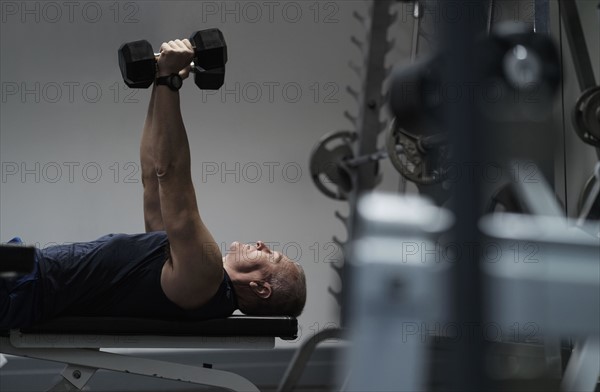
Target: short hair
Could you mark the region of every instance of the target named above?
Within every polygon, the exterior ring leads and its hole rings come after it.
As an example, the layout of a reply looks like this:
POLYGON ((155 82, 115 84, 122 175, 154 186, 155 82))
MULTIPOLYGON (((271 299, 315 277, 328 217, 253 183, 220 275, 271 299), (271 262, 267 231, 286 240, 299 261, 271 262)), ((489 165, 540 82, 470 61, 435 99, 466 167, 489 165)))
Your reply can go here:
POLYGON ((289 262, 291 266, 295 266, 298 268, 288 269, 289 268, 282 269, 265 280, 271 285, 272 292, 270 296, 266 299, 253 295, 248 298, 238 297, 238 307, 245 315, 266 316, 291 316, 296 317, 300 315, 304 308, 306 300, 306 279, 304 271, 300 264, 295 262, 289 262), (291 273, 289 271, 296 271, 291 273))

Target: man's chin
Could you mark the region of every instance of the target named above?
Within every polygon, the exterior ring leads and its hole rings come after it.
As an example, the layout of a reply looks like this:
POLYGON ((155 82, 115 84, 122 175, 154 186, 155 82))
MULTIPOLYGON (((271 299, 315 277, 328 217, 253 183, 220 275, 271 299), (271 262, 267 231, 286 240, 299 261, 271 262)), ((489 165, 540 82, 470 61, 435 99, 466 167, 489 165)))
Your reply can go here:
POLYGON ((229 251, 234 251, 238 249, 240 245, 240 242, 236 241, 235 241, 230 244, 229 251))

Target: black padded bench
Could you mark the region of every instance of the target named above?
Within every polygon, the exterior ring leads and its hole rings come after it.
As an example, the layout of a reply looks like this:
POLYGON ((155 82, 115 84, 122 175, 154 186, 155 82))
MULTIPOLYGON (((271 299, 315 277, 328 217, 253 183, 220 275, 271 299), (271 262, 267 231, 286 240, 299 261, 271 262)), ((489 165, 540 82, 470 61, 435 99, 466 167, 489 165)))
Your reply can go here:
POLYGON ((286 340, 293 340, 297 338, 297 320, 292 317, 264 317, 242 316, 231 316, 227 318, 197 321, 163 320, 136 318, 90 317, 64 317, 46 321, 32 327, 20 329, 20 333, 25 334, 86 335, 90 334, 121 335, 189 336, 223 337, 236 336, 259 337, 276 337, 286 340))
POLYGON ((0 332, 0 353, 60 362, 67 365, 62 373, 63 379, 52 390, 81 390, 98 369, 104 369, 218 387, 236 391, 258 391, 257 387, 248 380, 234 373, 203 367, 185 365, 136 357, 130 355, 98 351, 102 348, 171 348, 262 349, 275 347, 275 338, 292 340, 297 338, 298 326, 297 319, 292 317, 271 317, 231 316, 227 318, 196 321, 157 320, 150 319, 99 317, 67 317, 50 320, 28 328, 0 332))

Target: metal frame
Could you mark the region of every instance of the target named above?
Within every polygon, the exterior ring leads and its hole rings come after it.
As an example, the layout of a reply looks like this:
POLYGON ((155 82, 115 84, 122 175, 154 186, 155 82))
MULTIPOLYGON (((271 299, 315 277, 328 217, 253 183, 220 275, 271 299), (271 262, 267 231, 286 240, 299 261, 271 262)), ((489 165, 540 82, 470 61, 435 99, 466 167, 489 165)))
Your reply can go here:
MULTIPOLYGON (((580 98, 594 88, 598 86, 595 79, 594 70, 589 52, 587 46, 576 2, 573 0, 559 0, 559 12, 561 16, 561 22, 564 27, 569 45, 571 55, 581 93, 580 98)), ((600 147, 595 146, 596 154, 600 161, 600 147)), ((578 124, 573 124, 578 134, 578 124)))
POLYGON ((337 328, 329 328, 321 331, 313 336, 309 339, 303 342, 302 346, 296 351, 278 387, 277 392, 289 392, 293 391, 301 376, 312 354, 315 350, 318 344, 324 341, 332 339, 343 339, 345 334, 343 329, 337 328))
MULTIPOLYGON (((365 41, 352 36, 351 41, 358 46, 363 54, 363 64, 359 66, 350 65, 359 75, 361 79, 361 95, 349 86, 347 91, 358 100, 358 116, 353 116, 347 112, 343 113, 353 124, 356 130, 357 138, 354 146, 354 156, 358 157, 372 154, 378 151, 377 145, 378 135, 383 131, 385 124, 380 121, 380 113, 385 104, 386 99, 382 90, 384 82, 390 71, 385 65, 385 58, 394 44, 388 40, 388 31, 396 19, 396 15, 391 13, 394 0, 379 0, 370 2, 368 17, 358 16, 359 21, 368 29, 365 41)), ((342 249, 345 257, 347 252, 346 244, 352 241, 356 203, 361 194, 374 188, 380 180, 379 176, 374 176, 378 162, 370 161, 355 168, 351 173, 353 188, 346 198, 349 205, 349 217, 344 217, 337 211, 335 216, 342 221, 348 234, 348 240, 344 242, 333 236, 333 241, 342 249)), ((328 289, 341 307, 341 324, 345 324, 346 314, 350 310, 343 304, 347 303, 343 285, 342 290, 338 292, 328 289)), ((342 266, 331 264, 332 268, 339 274, 345 285, 350 285, 351 274, 347 269, 344 262, 342 266)))
POLYGON ((449 269, 435 257, 431 257, 431 251, 436 249, 435 239, 438 235, 448 230, 453 220, 448 211, 439 208, 418 196, 396 196, 373 193, 362 197, 358 207, 358 238, 354 243, 350 262, 358 276, 350 290, 351 299, 356 308, 350 320, 349 338, 353 344, 346 362, 344 374, 350 373, 346 391, 418 391, 426 389, 428 344, 424 344, 420 333, 412 328, 430 320, 447 320, 449 307, 448 296, 449 269), (406 245, 413 250, 407 251, 406 245))
POLYGON ((592 87, 596 86, 594 71, 587 47, 576 3, 572 0, 559 0, 561 15, 570 49, 579 85, 582 92, 592 87))
MULTIPOLYGON (((352 299, 357 306, 351 325, 350 339, 353 343, 347 368, 352 372, 348 390, 423 390, 426 386, 424 368, 428 353, 420 331, 407 331, 407 326, 449 321, 447 286, 452 281, 448 261, 436 256, 433 238, 449 227, 448 211, 407 197, 370 195, 363 199, 359 222, 363 236, 355 242, 352 261, 359 274, 352 291, 352 299), (403 247, 406 243, 419 244, 416 252, 407 253, 403 247)), ((579 341, 566 369, 562 383, 562 391, 593 391, 600 375, 600 265, 600 243, 587 229, 559 216, 541 216, 506 214, 492 214, 484 217, 479 224, 487 242, 493 245, 500 257, 482 262, 482 272, 486 280, 486 309, 481 321, 507 327, 517 322, 532 323, 539 327, 544 340, 570 334, 579 341), (516 260, 514 249, 525 250, 516 260), (535 258, 526 259, 533 248, 535 258)), ((547 200, 551 200, 548 187, 534 183, 533 188, 547 200)), ((555 377, 554 362, 546 363, 550 377, 555 377)), ((548 359, 552 347, 544 346, 548 359)), ((555 206, 549 205, 547 210, 556 210, 555 206)))
POLYGON ((72 391, 81 390, 99 369, 108 370, 222 388, 234 391, 259 391, 256 385, 247 379, 235 373, 203 367, 137 357, 133 355, 111 353, 99 351, 100 348, 216 348, 222 349, 241 348, 245 349, 274 348, 275 337, 200 337, 141 336, 97 335, 63 335, 25 334, 17 330, 11 330, 9 337, 0 337, 0 352, 7 354, 63 363, 67 365, 62 373, 63 379, 50 391, 72 391))
POLYGON ((578 225, 584 225, 593 208, 600 203, 600 161, 596 163, 594 170, 593 179, 590 179, 592 182, 591 188, 586 198, 581 200, 581 210, 579 214, 578 221, 578 225))
POLYGON ((562 382, 562 391, 594 391, 600 375, 600 347, 598 340, 600 327, 600 242, 588 234, 594 229, 579 225, 570 227, 565 219, 554 217, 538 217, 511 215, 485 217, 481 225, 490 238, 500 245, 503 256, 498 262, 486 265, 486 272, 490 281, 490 298, 493 298, 490 314, 494 322, 502 324, 513 323, 517 320, 526 320, 540 326, 546 336, 573 335, 580 338, 567 365, 562 382), (539 259, 531 265, 524 260, 515 260, 511 248, 535 250, 539 259))

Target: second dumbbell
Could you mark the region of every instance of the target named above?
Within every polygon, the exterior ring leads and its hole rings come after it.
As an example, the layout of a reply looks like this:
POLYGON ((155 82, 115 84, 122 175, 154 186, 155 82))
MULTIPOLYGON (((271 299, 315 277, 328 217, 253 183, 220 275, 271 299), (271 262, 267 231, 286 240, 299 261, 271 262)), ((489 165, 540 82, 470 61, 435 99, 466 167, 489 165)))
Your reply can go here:
MULTIPOLYGON (((217 90, 224 84, 225 66, 227 59, 227 47, 222 32, 217 29, 210 29, 195 32, 189 39, 194 49, 194 61, 191 65, 196 85, 201 89, 217 90)), ((144 39, 123 44, 118 51, 119 65, 125 84, 131 88, 147 88, 154 82, 156 70, 156 62, 159 55, 154 52, 150 43, 144 39)))

